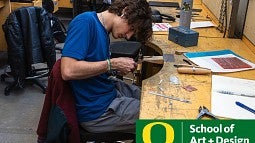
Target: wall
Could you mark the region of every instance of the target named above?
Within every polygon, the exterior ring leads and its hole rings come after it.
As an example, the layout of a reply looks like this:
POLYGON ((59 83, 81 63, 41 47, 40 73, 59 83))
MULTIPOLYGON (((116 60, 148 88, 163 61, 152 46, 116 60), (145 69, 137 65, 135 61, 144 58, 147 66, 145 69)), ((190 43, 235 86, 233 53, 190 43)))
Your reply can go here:
POLYGON ((245 25, 244 28, 244 34, 255 46, 255 23, 254 19, 255 13, 255 0, 249 0, 249 4, 247 12, 245 25))
MULTIPOLYGON (((222 0, 202 0, 202 1, 206 6, 213 14, 217 19, 218 21, 220 16, 221 6, 222 0)), ((229 25, 230 17, 232 8, 232 4, 231 6, 230 1, 226 2, 228 3, 227 8, 227 14, 228 12, 227 19, 228 17, 227 22, 228 24, 226 25, 229 25)))
MULTIPOLYGON (((255 23, 254 19, 255 9, 255 0, 249 0, 249 4, 247 12, 245 25, 244 27, 244 31, 243 35, 255 45, 255 23)), ((214 15, 215 15, 218 19, 220 15, 221 1, 223 0, 203 0, 203 2, 214 15)), ((229 0, 228 3, 228 21, 229 23, 230 14, 232 6, 231 5, 232 0, 229 0)), ((243 0, 240 0, 240 4, 242 1, 243 0)))
POLYGON ((0 52, 2 51, 6 51, 7 49, 7 45, 5 40, 4 33, 2 29, 2 25, 3 25, 5 21, 7 16, 10 12, 10 8, 9 1, 7 0, 1 0, 0 15, 1 15, 0 18, 0 43, 1 41, 0 46, 0 52))
POLYGON ((212 13, 218 18, 219 18, 220 12, 221 0, 203 0, 203 2, 212 13))

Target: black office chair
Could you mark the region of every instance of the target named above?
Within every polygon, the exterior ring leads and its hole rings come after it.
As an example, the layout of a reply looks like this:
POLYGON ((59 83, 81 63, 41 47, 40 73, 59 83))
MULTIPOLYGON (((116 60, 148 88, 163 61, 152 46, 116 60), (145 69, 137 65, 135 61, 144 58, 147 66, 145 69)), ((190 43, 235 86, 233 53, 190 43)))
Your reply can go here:
POLYGON ((26 82, 31 81, 37 85, 45 92, 46 85, 39 81, 38 79, 47 76, 52 67, 56 60, 55 45, 51 30, 50 18, 47 12, 43 8, 39 7, 22 7, 12 12, 7 18, 2 28, 4 32, 8 47, 8 59, 9 67, 4 74, 1 75, 1 81, 5 81, 6 77, 10 77, 14 79, 14 82, 13 82, 5 88, 4 94, 9 95, 12 89, 19 88, 24 88, 26 82), (35 65, 39 63, 48 63, 44 68, 40 68, 35 65))

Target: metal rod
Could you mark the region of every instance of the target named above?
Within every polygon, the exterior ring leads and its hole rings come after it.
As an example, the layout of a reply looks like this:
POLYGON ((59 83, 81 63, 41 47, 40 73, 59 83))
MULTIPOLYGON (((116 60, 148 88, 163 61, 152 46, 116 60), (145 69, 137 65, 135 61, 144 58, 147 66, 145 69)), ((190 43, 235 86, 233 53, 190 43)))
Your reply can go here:
POLYGON ((163 97, 168 98, 170 99, 179 101, 187 103, 191 103, 191 101, 189 100, 184 99, 172 96, 168 96, 163 94, 153 92, 149 92, 149 94, 151 94, 163 97))

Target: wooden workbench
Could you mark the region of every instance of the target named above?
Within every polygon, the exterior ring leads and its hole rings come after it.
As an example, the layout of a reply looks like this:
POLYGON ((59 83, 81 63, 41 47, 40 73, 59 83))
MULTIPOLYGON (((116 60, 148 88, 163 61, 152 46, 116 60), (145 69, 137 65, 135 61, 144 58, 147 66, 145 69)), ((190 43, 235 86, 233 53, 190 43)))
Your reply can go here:
MULTIPOLYGON (((172 65, 181 63, 186 64, 182 61, 185 57, 182 55, 176 55, 174 51, 185 51, 189 52, 196 51, 203 51, 216 50, 229 49, 250 61, 255 63, 255 54, 247 47, 243 41, 239 39, 235 39, 223 38, 223 34, 218 31, 215 27, 207 28, 193 29, 199 33, 198 45, 196 46, 185 48, 168 40, 168 33, 154 33, 151 43, 148 43, 147 46, 162 54, 174 54, 175 62, 164 62, 161 70, 153 76, 146 79, 142 81, 142 93, 140 111, 140 119, 196 119, 198 114, 198 110, 200 106, 206 106, 210 111, 211 107, 211 80, 212 74, 206 75, 200 75, 178 74, 176 68, 172 65), (149 92, 159 93, 184 99, 192 101, 190 103, 186 103, 166 98, 151 94, 149 92), (191 92, 187 91, 182 87, 190 85, 196 88, 197 90, 191 92), (178 79, 179 84, 170 83, 170 77, 174 77, 178 79)), ((255 70, 245 71, 232 73, 216 74, 220 75, 232 77, 236 77, 255 80, 255 70)), ((199 4, 193 6, 201 8, 201 4, 197 3, 199 4)), ((172 23, 172 25, 178 25, 178 23, 172 23)), ((204 13, 204 17, 208 14, 204 13)), ((217 73, 213 73, 214 75, 217 73)))

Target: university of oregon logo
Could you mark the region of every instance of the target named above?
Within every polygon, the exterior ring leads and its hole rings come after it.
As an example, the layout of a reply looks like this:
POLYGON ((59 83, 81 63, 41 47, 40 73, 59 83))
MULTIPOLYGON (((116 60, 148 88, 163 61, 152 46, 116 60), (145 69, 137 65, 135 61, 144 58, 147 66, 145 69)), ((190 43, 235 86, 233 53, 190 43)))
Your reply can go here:
POLYGON ((146 121, 138 121, 137 126, 136 134, 137 134, 137 142, 140 143, 172 143, 174 142, 174 138, 175 132, 174 134, 174 129, 171 124, 168 123, 163 121, 154 121, 150 122, 146 121))
POLYGON ((255 130, 255 120, 138 120, 136 123, 136 143, 255 143, 255 138, 254 134, 255 130), (247 132, 247 127, 249 127, 251 131, 247 132))

